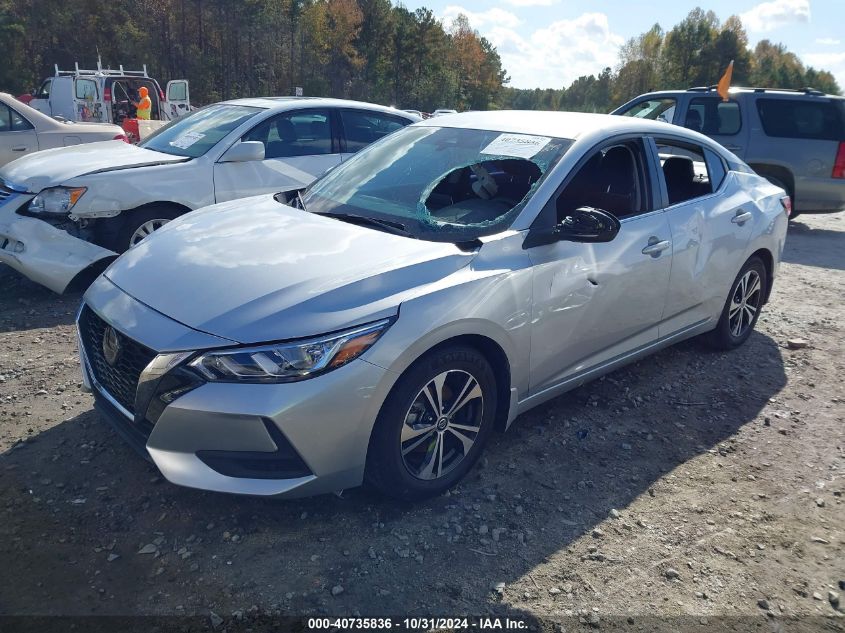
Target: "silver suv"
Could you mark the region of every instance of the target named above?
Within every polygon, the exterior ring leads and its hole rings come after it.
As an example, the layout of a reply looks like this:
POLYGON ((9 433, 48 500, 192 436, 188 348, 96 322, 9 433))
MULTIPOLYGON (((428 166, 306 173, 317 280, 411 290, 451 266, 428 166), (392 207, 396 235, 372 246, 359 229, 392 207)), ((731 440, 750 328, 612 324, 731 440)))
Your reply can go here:
POLYGON ((845 210, 845 98, 829 95, 808 88, 800 91, 753 88, 732 88, 729 101, 723 101, 713 86, 677 91, 660 91, 641 95, 614 110, 612 114, 664 121, 689 128, 707 135, 741 158, 759 174, 786 191, 792 200, 792 218, 801 213, 825 213, 845 210))

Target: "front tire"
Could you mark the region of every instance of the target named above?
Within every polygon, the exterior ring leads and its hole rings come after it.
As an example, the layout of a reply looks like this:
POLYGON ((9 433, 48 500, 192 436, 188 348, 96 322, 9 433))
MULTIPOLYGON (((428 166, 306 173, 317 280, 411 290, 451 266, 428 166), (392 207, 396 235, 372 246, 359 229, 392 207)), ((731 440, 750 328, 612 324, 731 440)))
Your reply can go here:
POLYGON ((768 281, 766 267, 759 257, 752 257, 744 265, 734 281, 717 325, 716 329, 706 335, 706 341, 716 349, 728 350, 736 348, 747 340, 755 326, 763 304, 768 281))
POLYGON ((158 204, 135 210, 126 213, 121 227, 115 237, 114 250, 119 253, 124 252, 144 239, 167 223, 184 214, 185 211, 171 206, 158 204))
POLYGON ((382 407, 374 427, 367 458, 365 480, 385 495, 408 501, 421 499, 442 493, 462 479, 478 458, 493 429, 497 404, 497 393, 495 375, 486 358, 473 348, 465 346, 452 346, 431 351, 419 359, 400 377, 382 407))

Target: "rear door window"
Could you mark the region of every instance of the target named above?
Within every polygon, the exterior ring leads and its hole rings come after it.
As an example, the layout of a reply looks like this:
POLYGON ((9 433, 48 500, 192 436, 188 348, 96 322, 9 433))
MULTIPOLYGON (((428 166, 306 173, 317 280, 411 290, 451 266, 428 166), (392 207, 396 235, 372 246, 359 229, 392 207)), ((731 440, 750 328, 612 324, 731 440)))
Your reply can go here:
POLYGON ((340 111, 340 116, 343 128, 346 145, 345 153, 354 153, 375 141, 411 123, 406 119, 384 113, 362 110, 345 109, 340 111))
POLYGON ((739 133, 741 126, 741 117, 739 104, 735 101, 723 101, 718 97, 703 97, 691 99, 684 122, 685 127, 709 136, 732 135, 739 133))
POLYGON ((774 137, 845 141, 845 121, 843 121, 843 107, 832 100, 798 99, 759 98, 756 103, 759 116, 766 135, 774 137))
POLYGON ((698 145, 671 139, 655 139, 662 169, 662 176, 667 190, 669 206, 678 204, 711 194, 720 185, 724 175, 724 165, 719 173, 711 173, 712 167, 705 158, 705 149, 698 145))
POLYGON ((77 100, 88 100, 92 101, 98 99, 98 91, 96 82, 90 79, 85 79, 77 78, 75 84, 75 95, 77 100))

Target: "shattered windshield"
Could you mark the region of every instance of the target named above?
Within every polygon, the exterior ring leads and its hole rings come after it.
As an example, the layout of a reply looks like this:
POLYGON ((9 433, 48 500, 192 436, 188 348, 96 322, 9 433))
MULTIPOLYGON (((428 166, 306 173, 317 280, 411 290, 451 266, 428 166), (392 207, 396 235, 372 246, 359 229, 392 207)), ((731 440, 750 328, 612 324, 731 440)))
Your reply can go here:
POLYGON ((413 237, 433 241, 465 241, 502 231, 510 225, 546 175, 573 142, 567 139, 483 130, 429 127, 408 127, 396 132, 364 150, 314 183, 303 197, 304 207, 310 212, 346 217, 373 219, 399 227, 413 237))

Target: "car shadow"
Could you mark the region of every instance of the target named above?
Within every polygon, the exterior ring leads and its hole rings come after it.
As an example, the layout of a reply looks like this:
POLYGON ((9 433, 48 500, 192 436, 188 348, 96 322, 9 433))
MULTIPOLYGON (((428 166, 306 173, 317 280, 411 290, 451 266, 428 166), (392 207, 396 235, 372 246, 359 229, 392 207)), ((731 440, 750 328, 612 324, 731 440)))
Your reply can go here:
POLYGON ((801 221, 801 216, 797 220, 790 222, 786 247, 783 254, 782 261, 796 264, 840 270, 845 270, 845 224, 840 231, 835 230, 815 228, 801 221))
POLYGON ((0 319, 0 333, 43 328, 47 329, 60 325, 68 325, 72 324, 83 293, 79 292, 70 292, 60 295, 30 280, 5 264, 0 264, 0 300, 5 304, 0 319))
POLYGON ((1 612, 54 614, 227 613, 254 605, 263 613, 360 615, 430 615, 504 613, 512 608, 492 588, 493 582, 514 583, 591 531, 614 509, 623 510, 642 495, 652 494, 656 482, 682 464, 709 451, 730 450, 730 439, 745 425, 753 424, 767 402, 787 384, 780 349, 770 337, 755 332, 743 347, 728 353, 707 351, 698 340, 686 341, 520 415, 508 433, 493 436, 482 459, 457 488, 439 497, 412 505, 384 499, 364 489, 309 499, 283 501, 216 494, 176 487, 162 480, 153 466, 139 458, 90 410, 40 433, 0 455, 0 569, 15 583, 0 583, 1 612))

